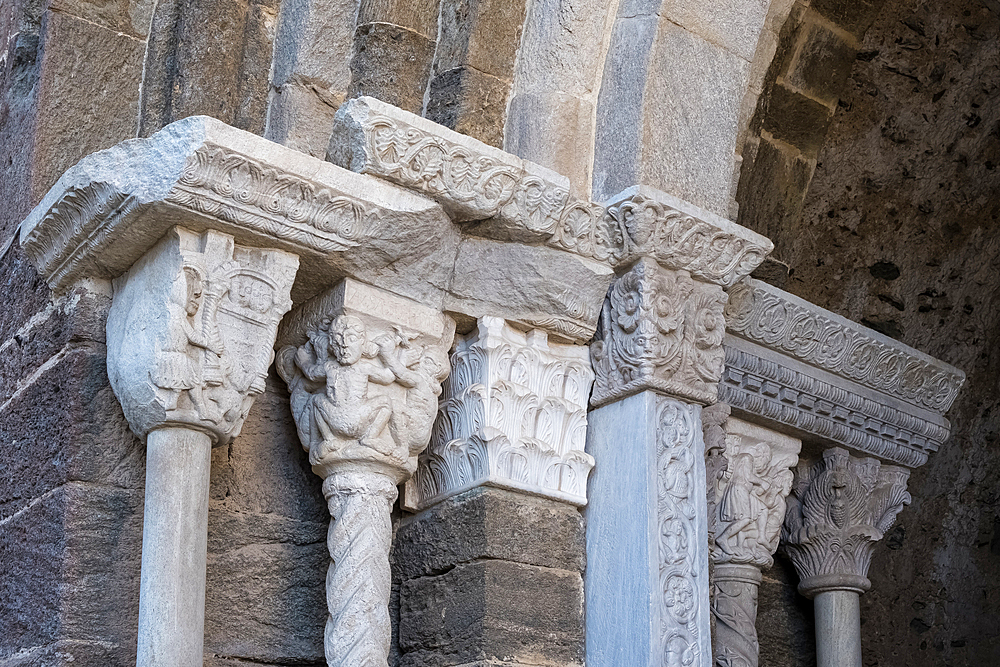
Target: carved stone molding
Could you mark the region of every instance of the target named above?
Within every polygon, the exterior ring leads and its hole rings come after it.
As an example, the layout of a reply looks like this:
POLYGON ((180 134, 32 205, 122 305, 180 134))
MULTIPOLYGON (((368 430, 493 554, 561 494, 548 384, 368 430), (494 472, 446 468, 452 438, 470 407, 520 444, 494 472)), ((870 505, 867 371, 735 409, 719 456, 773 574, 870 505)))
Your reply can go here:
POLYGON ((710 626, 710 611, 708 607, 708 567, 705 512, 700 509, 703 496, 703 442, 700 407, 665 397, 656 397, 656 424, 657 508, 659 580, 659 645, 664 664, 699 665, 707 664, 710 626))
POLYGON ((584 451, 587 419, 587 400, 593 380, 587 347, 550 343, 542 330, 518 331, 499 318, 483 317, 474 332, 458 338, 451 357, 452 371, 447 381, 430 445, 421 457, 418 471, 405 487, 404 507, 416 511, 481 484, 504 487, 565 501, 581 506, 586 504, 586 484, 594 459, 584 451))
POLYGON ((810 598, 824 591, 841 590, 862 593, 870 587, 867 574, 875 544, 893 524, 896 516, 911 499, 905 487, 910 472, 900 467, 881 464, 873 458, 857 458, 840 448, 829 448, 818 460, 799 463, 782 532, 782 542, 800 577, 799 592, 810 598))
POLYGON ((182 426, 207 432, 215 443, 225 444, 238 434, 255 397, 264 391, 267 371, 274 356, 272 347, 279 321, 291 306, 289 292, 299 263, 295 254, 236 245, 231 236, 211 230, 200 234, 175 226, 126 273, 114 281, 114 297, 108 317, 108 370, 111 384, 133 431, 142 438, 156 428, 182 426))
POLYGON ((373 98, 359 97, 348 101, 338 110, 328 152, 328 160, 358 173, 371 174, 434 197, 458 223, 493 219, 493 229, 512 239, 534 242, 552 235, 568 197, 569 180, 557 173, 373 98))
POLYGON ((472 233, 494 239, 539 242, 617 267, 627 266, 641 256, 652 256, 669 268, 685 270, 704 280, 728 287, 757 267, 774 247, 768 239, 670 195, 644 186, 631 187, 602 205, 568 197, 569 180, 549 170, 372 98, 363 97, 350 100, 338 111, 328 153, 331 162, 360 173, 374 175, 435 198, 457 222, 476 222, 465 228, 472 233))
POLYGON ((911 468, 924 464, 929 453, 937 450, 950 434, 950 424, 943 414, 951 405, 965 377, 960 370, 763 283, 751 280, 732 288, 726 312, 727 334, 724 342, 726 369, 719 387, 719 399, 730 404, 737 415, 830 445, 837 445, 911 468))
POLYGON ((391 507, 397 496, 396 487, 415 471, 418 457, 429 441, 443 381, 449 373, 447 352, 454 338, 454 323, 449 317, 414 302, 352 280, 345 280, 332 290, 299 307, 283 324, 276 366, 288 385, 297 431, 314 471, 324 479, 323 489, 332 518, 328 539, 331 562, 326 580, 328 615, 324 646, 329 666, 386 665, 391 630, 388 613, 390 582, 391 507))
POLYGON ((965 379, 964 373, 949 365, 760 281, 750 280, 731 289, 726 313, 727 329, 735 335, 763 345, 811 365, 916 406, 941 413, 949 409, 965 379))
POLYGON ((722 343, 725 332, 723 313, 726 297, 720 286, 694 281, 687 272, 664 269, 651 259, 643 258, 630 270, 613 283, 604 306, 599 331, 591 348, 596 379, 591 404, 596 407, 646 389, 654 389, 673 395, 706 404, 715 402, 718 382, 723 369, 722 343))

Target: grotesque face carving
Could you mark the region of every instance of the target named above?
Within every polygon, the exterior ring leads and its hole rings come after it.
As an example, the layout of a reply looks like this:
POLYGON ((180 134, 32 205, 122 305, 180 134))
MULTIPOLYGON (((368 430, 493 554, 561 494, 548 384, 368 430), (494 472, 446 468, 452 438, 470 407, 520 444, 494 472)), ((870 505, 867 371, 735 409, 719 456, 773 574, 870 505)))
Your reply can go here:
POLYGON ((352 316, 343 315, 336 318, 330 326, 329 346, 334 358, 342 365, 351 365, 359 361, 362 357, 366 336, 365 326, 361 320, 352 316))

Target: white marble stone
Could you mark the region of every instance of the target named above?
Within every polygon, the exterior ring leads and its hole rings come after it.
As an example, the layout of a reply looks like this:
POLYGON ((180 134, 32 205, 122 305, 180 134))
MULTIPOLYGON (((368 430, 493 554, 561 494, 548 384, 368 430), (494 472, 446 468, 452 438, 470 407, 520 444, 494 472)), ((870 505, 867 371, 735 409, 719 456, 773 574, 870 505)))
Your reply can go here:
POLYGON ((445 387, 431 442, 421 459, 416 475, 405 485, 404 508, 419 511, 443 499, 482 485, 507 488, 581 505, 586 504, 586 484, 594 459, 584 451, 587 419, 587 401, 593 379, 587 347, 550 343, 542 330, 518 331, 497 317, 481 317, 476 330, 458 338, 451 356, 452 371, 445 387))
POLYGON ((653 259, 643 258, 612 285, 602 313, 600 329, 591 347, 596 378, 591 404, 596 407, 646 389, 654 389, 700 403, 713 403, 716 397, 716 384, 723 369, 722 341, 725 331, 723 316, 725 294, 721 287, 693 280, 688 272, 663 269, 653 259))
POLYGON ((449 317, 420 304, 352 280, 347 280, 296 309, 283 327, 277 359, 278 372, 288 384, 297 431, 314 471, 324 479, 323 488, 332 518, 328 538, 331 561, 326 579, 328 611, 324 645, 327 661, 330 666, 387 665, 391 630, 388 612, 390 585, 391 508, 397 494, 396 486, 410 477, 430 437, 443 381, 449 373, 447 352, 454 339, 454 323, 449 317))
POLYGON ((586 599, 587 609, 587 664, 593 667, 664 664, 708 667, 712 664, 709 599, 707 521, 704 510, 705 486, 704 446, 699 407, 646 391, 595 409, 589 415, 587 450, 598 461, 588 487, 586 599))
POLYGON ((751 279, 732 287, 725 315, 727 331, 725 342, 726 370, 718 394, 739 416, 798 435, 807 435, 829 445, 838 445, 909 467, 918 467, 947 439, 951 426, 943 414, 949 409, 966 377, 961 370, 762 282, 751 279))
POLYGON ((862 667, 860 597, 857 592, 844 590, 829 590, 818 593, 814 599, 816 649, 817 667, 862 667))

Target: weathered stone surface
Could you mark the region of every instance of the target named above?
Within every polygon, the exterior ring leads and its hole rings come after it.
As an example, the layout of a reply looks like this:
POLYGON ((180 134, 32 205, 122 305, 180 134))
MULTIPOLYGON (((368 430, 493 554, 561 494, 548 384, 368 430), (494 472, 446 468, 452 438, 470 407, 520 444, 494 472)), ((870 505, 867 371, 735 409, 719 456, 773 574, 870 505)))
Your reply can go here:
POLYGON ((7 518, 29 506, 34 500, 71 481, 108 484, 128 488, 141 488, 144 474, 141 446, 128 430, 119 406, 109 387, 103 350, 96 346, 85 346, 69 351, 49 366, 0 410, 0 438, 7 453, 0 462, 0 478, 7 480, 0 491, 0 520, 7 518))
POLYGON ((832 117, 832 111, 824 104, 809 98, 782 85, 775 85, 768 100, 768 109, 763 126, 763 130, 770 133, 774 138, 793 145, 807 155, 814 156, 822 144, 832 117))
POLYGON ((847 35, 833 30, 827 25, 817 22, 811 22, 801 26, 799 34, 799 42, 796 46, 797 53, 788 73, 784 77, 785 81, 799 90, 824 103, 831 108, 835 106, 849 76, 856 56, 856 42, 847 35))
POLYGON ((142 492, 82 482, 71 482, 55 489, 28 508, 0 523, 0 561, 7 567, 0 584, 0 659, 10 659, 9 664, 47 664, 43 657, 50 649, 24 663, 18 655, 24 647, 44 647, 54 642, 69 641, 81 651, 80 658, 101 656, 107 662, 87 662, 83 664, 105 664, 124 667, 135 662, 135 636, 142 512, 142 492))
POLYGON ((324 94, 318 86, 313 84, 304 84, 296 80, 288 82, 274 90, 267 118, 267 127, 264 134, 266 138, 317 158, 321 159, 325 156, 336 111, 346 96, 346 92, 338 94, 324 94))
POLYGON ((814 667, 816 662, 813 606, 809 600, 797 594, 795 590, 798 580, 792 565, 786 558, 775 558, 775 565, 763 573, 763 579, 758 590, 758 607, 756 627, 760 646, 759 664, 765 666, 778 665, 784 667, 814 667))
MULTIPOLYGON (((770 2, 743 2, 739 0, 728 0, 710 5, 696 0, 674 0, 660 3, 659 14, 709 42, 720 46, 747 61, 752 60, 770 2)), ((619 9, 619 15, 628 15, 638 6, 655 4, 645 0, 632 1, 626 0, 619 9)))
POLYGON ((807 190, 816 166, 816 161, 805 156, 793 146, 766 136, 760 138, 755 157, 749 169, 743 170, 737 192, 737 198, 740 202, 739 219, 740 223, 764 234, 770 234, 794 223, 801 213, 807 190))
POLYGON ((530 565, 580 572, 585 567, 583 519, 577 509, 564 503, 535 497, 502 489, 480 487, 441 502, 426 510, 402 521, 397 529, 394 546, 395 573, 402 581, 441 573, 456 565, 483 559, 508 561, 530 565))
POLYGON ((583 583, 579 573, 496 560, 486 560, 457 566, 443 575, 424 577, 403 582, 400 594, 400 667, 412 667, 438 665, 458 665, 483 660, 574 666, 583 665, 583 583))
POLYGON ((45 13, 41 37, 42 53, 34 147, 32 157, 32 197, 36 202, 61 174, 83 156, 135 136, 139 107, 139 82, 142 77, 144 42, 57 11, 45 13))
POLYGON ((79 18, 103 27, 109 30, 142 40, 146 39, 149 32, 152 14, 156 3, 152 0, 121 0, 106 3, 83 0, 54 0, 48 4, 48 9, 79 18))
POLYGON ((98 282, 87 285, 79 283, 67 294, 49 303, 0 345, 0 406, 33 379, 34 374, 44 363, 69 345, 94 342, 102 344, 105 340, 104 324, 110 301, 107 284, 98 282))
POLYGON ((354 39, 354 53, 350 65, 352 75, 347 97, 370 96, 414 113, 420 113, 434 55, 435 41, 427 36, 400 26, 387 23, 369 23, 358 26, 354 39))
POLYGON ((362 25, 375 22, 391 24, 403 27, 434 40, 438 33, 438 21, 440 0, 361 0, 358 12, 358 24, 362 25))
POLYGON ((0 317, 0 345, 7 344, 20 330, 31 330, 30 320, 39 313, 46 309, 50 301, 50 292, 44 280, 38 273, 17 243, 13 241, 13 246, 0 259, 0 289, 8 298, 0 317))
POLYGON ((5 203, 0 212, 0 238, 8 238, 35 202, 32 196, 32 161, 25 157, 31 155, 35 143, 36 111, 41 54, 39 48, 38 24, 34 25, 32 30, 21 30, 13 15, 15 3, 11 2, 3 6, 9 13, 0 28, 0 105, 3 110, 0 115, 0 163, 4 171, 4 178, 0 180, 0 197, 5 203))
POLYGON ((435 59, 435 73, 439 74, 460 67, 468 67, 483 73, 508 81, 512 80, 515 61, 520 44, 527 3, 502 0, 442 0, 440 41, 435 59))
POLYGON ((503 130, 510 88, 509 80, 498 78, 468 66, 461 66, 435 74, 430 84, 426 113, 428 119, 492 146, 499 147, 503 145, 503 130))
POLYGON ((819 0, 810 3, 810 7, 840 26, 854 34, 860 40, 874 21, 885 3, 885 0, 862 0, 858 1, 830 0, 819 0))
POLYGON ((598 105, 594 174, 594 196, 600 200, 639 182, 664 190, 722 216, 728 212, 740 104, 748 82, 749 62, 695 35, 668 20, 647 15, 618 17, 605 66, 604 80, 598 105), (663 75, 646 76, 652 70, 663 75))

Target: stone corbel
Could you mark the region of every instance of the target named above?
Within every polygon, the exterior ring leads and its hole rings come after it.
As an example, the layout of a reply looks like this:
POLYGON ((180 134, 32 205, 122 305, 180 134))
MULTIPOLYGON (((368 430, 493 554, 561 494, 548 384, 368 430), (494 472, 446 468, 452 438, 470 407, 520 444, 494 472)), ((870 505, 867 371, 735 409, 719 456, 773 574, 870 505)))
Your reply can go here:
POLYGON ((389 556, 392 534, 390 514, 399 486, 413 474, 419 456, 429 441, 443 381, 449 374, 447 353, 454 339, 454 321, 436 310, 355 281, 347 279, 331 291, 304 304, 290 316, 279 337, 278 371, 288 384, 299 437, 315 473, 321 476, 331 518, 328 540, 331 562, 326 580, 328 615, 324 644, 329 666, 385 665, 389 652, 391 630, 388 609, 391 579, 389 556))
POLYGON ((709 510, 714 538, 710 543, 714 567, 712 587, 712 610, 715 620, 714 651, 716 664, 757 667, 759 648, 755 626, 758 588, 762 571, 773 564, 773 555, 777 548, 786 507, 785 500, 791 488, 793 479, 792 467, 796 465, 801 444, 800 440, 730 417, 724 424, 724 445, 721 453, 725 462, 709 480, 709 510))

